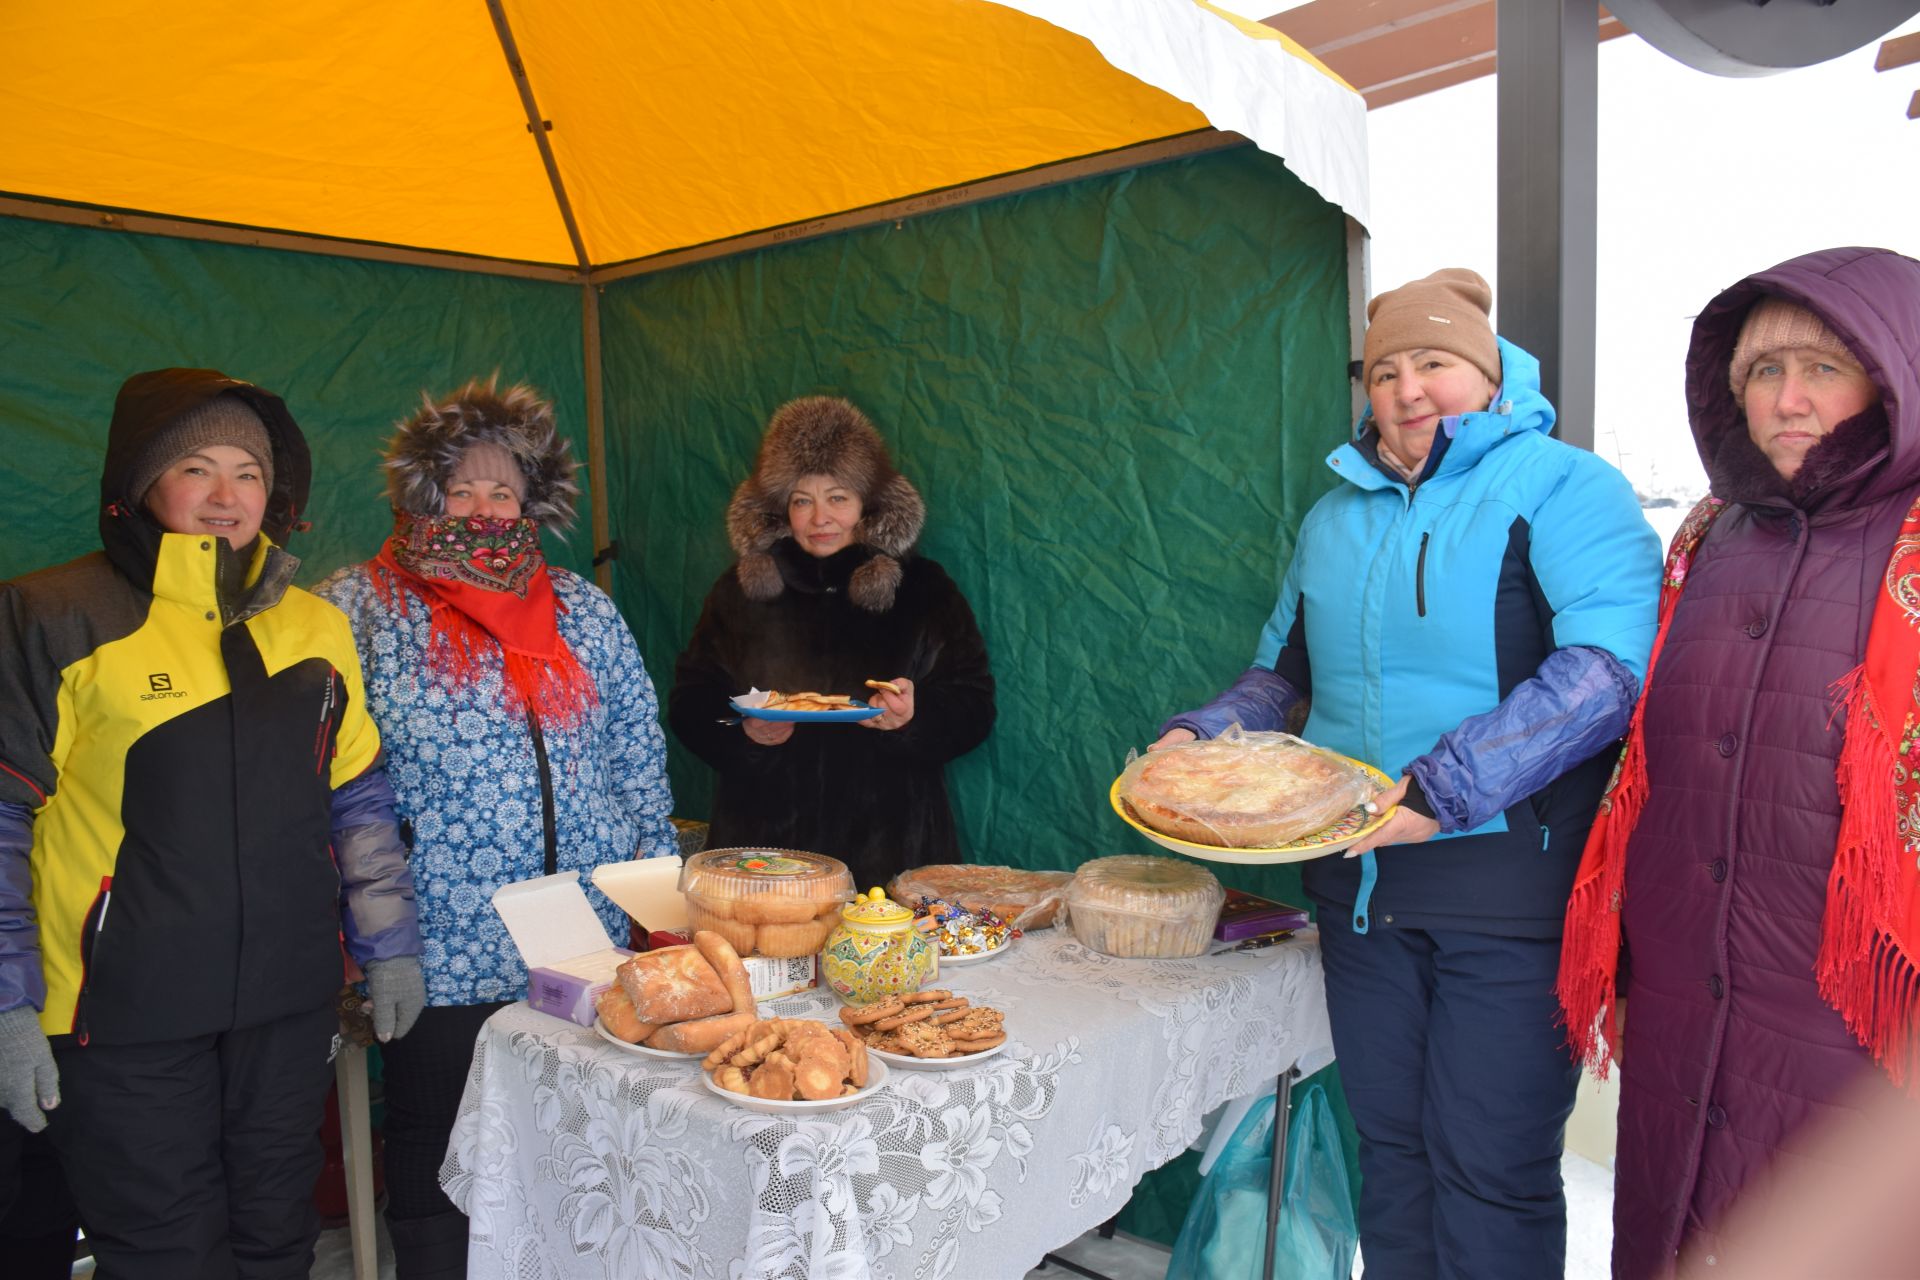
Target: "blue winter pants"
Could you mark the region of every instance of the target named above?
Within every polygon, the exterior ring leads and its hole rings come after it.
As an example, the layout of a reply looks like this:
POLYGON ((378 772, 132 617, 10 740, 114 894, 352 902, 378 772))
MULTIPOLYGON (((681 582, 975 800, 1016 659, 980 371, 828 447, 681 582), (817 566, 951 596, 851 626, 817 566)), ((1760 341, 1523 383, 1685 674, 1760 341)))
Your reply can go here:
POLYGON ((1341 1079, 1359 1135, 1362 1184, 1359 1211, 1362 1254, 1368 1280, 1541 1280, 1564 1275, 1566 1223, 1560 1160, 1564 1127, 1572 1108, 1578 1072, 1565 1045, 1554 990, 1560 942, 1447 931, 1394 928, 1376 918, 1370 934, 1354 934, 1349 909, 1331 905, 1319 913, 1328 1002, 1341 1079))

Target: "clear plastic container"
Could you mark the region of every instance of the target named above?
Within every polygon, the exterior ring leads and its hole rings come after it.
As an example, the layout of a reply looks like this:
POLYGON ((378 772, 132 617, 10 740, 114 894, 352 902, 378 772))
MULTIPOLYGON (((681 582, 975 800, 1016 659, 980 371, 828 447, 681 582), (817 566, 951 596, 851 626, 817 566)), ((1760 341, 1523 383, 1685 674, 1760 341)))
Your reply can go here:
POLYGON ((1078 941, 1094 950, 1122 958, 1188 958, 1207 952, 1226 893, 1214 875, 1201 867, 1175 859, 1138 855, 1124 855, 1097 859, 1081 865, 1067 891, 1068 921, 1078 941))
POLYGON ((835 858, 801 851, 755 848, 730 848, 705 851, 686 861, 678 886, 686 896, 692 929, 709 929, 726 937, 740 954, 793 957, 818 953, 838 921, 840 906, 855 895, 848 867, 835 858))

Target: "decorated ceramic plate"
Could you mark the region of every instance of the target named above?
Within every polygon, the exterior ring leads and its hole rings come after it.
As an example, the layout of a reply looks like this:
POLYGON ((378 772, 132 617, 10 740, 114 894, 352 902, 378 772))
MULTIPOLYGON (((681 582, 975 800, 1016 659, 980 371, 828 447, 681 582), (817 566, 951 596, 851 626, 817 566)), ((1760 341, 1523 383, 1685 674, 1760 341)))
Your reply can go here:
MULTIPOLYGON (((1342 851, 1382 827, 1397 810, 1397 805, 1372 816, 1361 806, 1356 806, 1331 825, 1277 847, 1232 848, 1201 844, 1167 836, 1146 826, 1133 815, 1120 795, 1120 778, 1110 787, 1110 803, 1117 814, 1133 828, 1161 847, 1197 859, 1232 863, 1263 864, 1305 861, 1342 851)), ((1381 770, 1363 762, 1342 757, 1361 768, 1384 789, 1394 784, 1381 770)))
POLYGON ((847 708, 823 711, 798 711, 768 708, 758 704, 766 698, 765 692, 757 691, 731 699, 730 706, 743 717, 771 721, 806 723, 839 723, 863 721, 880 716, 884 710, 855 698, 847 708))
POLYGON ((598 1035, 618 1049, 636 1056, 658 1059, 682 1061, 699 1061, 707 1055, 703 1052, 692 1052, 670 1051, 638 1043, 627 1042, 614 1035, 596 1015, 594 1027, 598 1035))
POLYGON ((836 1111, 859 1104, 872 1096, 885 1085, 889 1070, 885 1062, 876 1060, 878 1056, 869 1049, 868 1084, 855 1093, 831 1099, 782 1101, 757 1098, 732 1092, 717 1085, 710 1072, 702 1071, 701 1077, 706 1089, 722 1099, 749 1110, 770 1115, 812 1114, 836 1111))
POLYGON ((954 967, 962 967, 996 959, 1002 956, 1014 947, 1016 939, 1009 938, 999 946, 986 951, 972 954, 956 955, 941 954, 938 962, 939 968, 943 970, 954 967))
POLYGON ((969 1054, 940 1058, 923 1058, 870 1048, 868 1053, 890 1065, 911 1070, 943 1070, 959 1068, 994 1057, 1004 1051, 1008 1042, 1003 1040, 1001 1044, 989 1049, 969 1054))

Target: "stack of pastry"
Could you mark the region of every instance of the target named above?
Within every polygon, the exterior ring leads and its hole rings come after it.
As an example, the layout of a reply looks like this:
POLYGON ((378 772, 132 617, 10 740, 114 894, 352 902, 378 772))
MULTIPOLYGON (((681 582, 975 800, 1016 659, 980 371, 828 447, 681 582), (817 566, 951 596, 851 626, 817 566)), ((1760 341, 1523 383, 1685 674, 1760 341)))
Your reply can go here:
POLYGON ((802 1019, 773 1019, 754 1022, 728 1037, 710 1052, 702 1064, 718 1087, 738 1094, 771 1101, 821 1101, 855 1093, 867 1084, 869 1063, 866 1046, 848 1030, 802 1019))
POLYGON ((773 690, 768 692, 767 698, 759 709, 801 712, 844 711, 853 709, 854 699, 848 695, 829 695, 811 691, 789 693, 773 690))
POLYGON ((669 947, 636 955, 616 970, 616 983, 599 997, 596 1006, 601 1022, 612 1035, 624 1041, 676 1052, 693 1053, 706 1052, 755 1020, 756 1006, 748 976, 737 952, 724 937, 710 931, 697 931, 691 945, 669 947))

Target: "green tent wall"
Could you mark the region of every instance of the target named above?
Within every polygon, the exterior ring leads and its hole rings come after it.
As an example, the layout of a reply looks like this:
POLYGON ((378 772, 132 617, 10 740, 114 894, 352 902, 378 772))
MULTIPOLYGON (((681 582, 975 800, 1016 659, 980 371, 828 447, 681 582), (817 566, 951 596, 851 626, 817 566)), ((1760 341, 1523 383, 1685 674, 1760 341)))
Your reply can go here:
MULTIPOLYGON (((848 395, 874 416, 931 509, 923 550, 946 565, 976 608, 1000 678, 1000 722, 988 744, 953 767, 951 784, 971 857, 1066 868, 1095 855, 1149 849, 1107 810, 1106 785, 1163 714, 1208 695, 1247 662, 1299 519, 1332 479, 1319 458, 1342 439, 1348 414, 1345 220, 1269 156, 1244 147, 609 284, 601 295, 611 527, 621 546, 614 589, 662 691, 708 587, 730 561, 721 519, 771 410, 791 395, 848 395)), ((0 578, 93 549, 100 451, 115 389, 128 372, 170 364, 210 365, 283 393, 315 448, 312 530, 295 538, 307 583, 374 550, 388 523, 375 456, 383 438, 420 396, 495 370, 545 389, 584 459, 585 390, 576 286, 0 219, 0 508, 8 512, 0 578)), ((672 773, 682 813, 703 815, 712 787, 703 767, 676 748, 672 773)), ((1298 887, 1292 870, 1218 869, 1229 882, 1286 895, 1298 887)), ((592 553, 585 510, 570 538, 551 547, 556 562, 588 572, 592 553)))
MULTIPOLYGON (((1319 459, 1345 436, 1348 415, 1345 221, 1265 154, 1243 149, 1043 190, 928 217, 617 283, 602 298, 613 524, 622 543, 617 592, 659 674, 691 630, 707 586, 731 563, 722 518, 772 408, 795 394, 844 394, 871 413, 930 506, 923 550, 950 571, 974 606, 993 657, 1001 719, 986 745, 951 768, 952 791, 971 858, 1024 866, 1071 867, 1091 856, 1150 849, 1108 810, 1107 784, 1165 714, 1207 696, 1243 669, 1276 594, 1279 565, 1301 516, 1332 479, 1319 459)), ((677 754, 672 773, 684 808, 704 808, 710 781, 698 763, 677 754)), ((1290 872, 1225 877, 1291 893, 1290 872)))
MULTIPOLYGON (((978 614, 999 682, 999 722, 989 742, 949 770, 964 841, 975 860, 1060 868, 1111 853, 1155 851, 1108 810, 1109 782, 1164 715, 1208 696, 1247 664, 1301 517, 1333 479, 1320 459, 1344 438, 1349 415, 1346 220, 1273 157, 1242 147, 612 283, 600 295, 615 592, 663 696, 708 587, 729 564, 722 514, 773 408, 796 394, 843 394, 869 411, 930 507, 923 549, 951 572, 978 614)), ((0 219, 0 509, 8 512, 0 579, 93 549, 100 449, 117 384, 132 371, 172 364, 210 365, 281 392, 315 447, 314 530, 295 539, 306 584, 374 550, 389 524, 375 460, 380 441, 421 395, 491 371, 541 386, 586 459, 581 307, 578 286, 0 219)), ((1184 1208, 1188 1160, 1150 1182, 1129 1225, 1167 1239, 1184 1208)), ((704 817, 712 779, 676 742, 670 763, 679 813, 704 817)), ((1298 899, 1297 870, 1214 866, 1228 885, 1298 899)), ((555 562, 589 574, 591 527, 585 505, 570 540, 548 545, 555 562)))
MULTIPOLYGON (((216 368, 282 394, 313 448, 315 478, 306 514, 314 528, 290 539, 308 585, 338 566, 370 556, 392 523, 376 461, 380 444, 426 389, 442 393, 478 373, 534 382, 552 397, 578 457, 586 458, 585 397, 578 289, 542 282, 0 218, 0 506, 7 536, 0 540, 0 580, 97 549, 98 476, 117 387, 132 372, 174 365, 216 368)), ((590 573, 590 515, 584 493, 580 518, 569 540, 548 546, 555 562, 590 573)))

